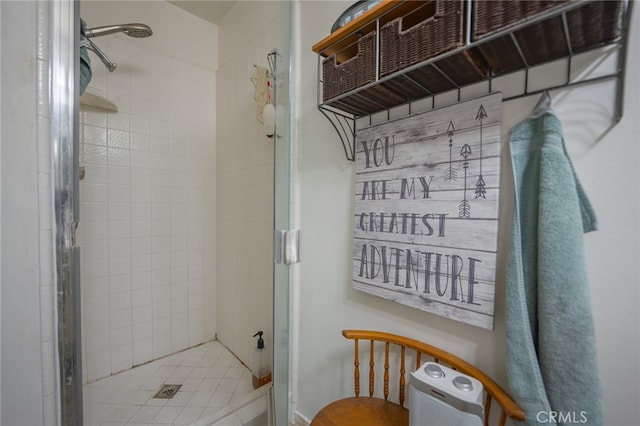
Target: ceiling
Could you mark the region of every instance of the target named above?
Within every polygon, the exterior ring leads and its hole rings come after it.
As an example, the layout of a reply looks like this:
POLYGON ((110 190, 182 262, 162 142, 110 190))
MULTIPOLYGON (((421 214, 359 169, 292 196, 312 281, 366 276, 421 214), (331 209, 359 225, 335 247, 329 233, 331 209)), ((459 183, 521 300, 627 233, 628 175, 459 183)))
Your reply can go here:
POLYGON ((185 0, 176 0, 168 2, 192 14, 210 22, 216 25, 220 25, 236 1, 214 0, 199 0, 195 1, 185 0))

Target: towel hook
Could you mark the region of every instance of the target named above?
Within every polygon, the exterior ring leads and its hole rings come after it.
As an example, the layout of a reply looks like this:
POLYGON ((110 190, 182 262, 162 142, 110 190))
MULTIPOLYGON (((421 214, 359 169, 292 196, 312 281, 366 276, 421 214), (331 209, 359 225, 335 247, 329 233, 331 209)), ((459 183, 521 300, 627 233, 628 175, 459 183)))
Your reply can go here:
POLYGON ((545 89, 539 99, 532 113, 534 116, 539 115, 543 112, 551 107, 551 97, 549 91, 545 89))

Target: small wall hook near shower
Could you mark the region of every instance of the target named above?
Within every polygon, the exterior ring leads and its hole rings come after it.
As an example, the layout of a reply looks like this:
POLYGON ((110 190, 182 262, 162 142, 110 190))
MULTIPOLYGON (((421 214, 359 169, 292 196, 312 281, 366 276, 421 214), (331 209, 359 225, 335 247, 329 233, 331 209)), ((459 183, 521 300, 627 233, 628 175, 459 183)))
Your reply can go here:
POLYGON ((275 79, 276 71, 277 60, 277 56, 280 56, 277 50, 278 49, 273 49, 272 51, 267 54, 267 59, 269 70, 270 77, 275 79))

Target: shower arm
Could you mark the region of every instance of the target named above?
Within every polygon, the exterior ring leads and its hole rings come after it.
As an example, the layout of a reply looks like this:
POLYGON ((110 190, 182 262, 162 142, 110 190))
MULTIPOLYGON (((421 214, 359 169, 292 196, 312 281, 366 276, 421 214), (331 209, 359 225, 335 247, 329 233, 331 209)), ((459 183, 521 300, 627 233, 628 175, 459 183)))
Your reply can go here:
POLYGON ((81 45, 94 52, 100 59, 110 72, 112 72, 117 68, 117 64, 111 61, 107 56, 93 41, 88 38, 82 39, 81 45))
POLYGON ((98 37, 117 33, 122 32, 122 26, 118 25, 112 25, 110 26, 106 26, 93 28, 89 28, 85 29, 85 35, 87 38, 92 37, 98 37))

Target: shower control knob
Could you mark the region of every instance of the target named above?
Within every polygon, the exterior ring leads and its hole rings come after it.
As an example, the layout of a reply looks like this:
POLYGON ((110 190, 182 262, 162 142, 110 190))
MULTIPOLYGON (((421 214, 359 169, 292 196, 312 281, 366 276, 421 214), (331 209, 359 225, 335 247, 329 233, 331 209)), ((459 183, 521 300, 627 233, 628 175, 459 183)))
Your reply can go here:
POLYGON ((425 366, 425 371, 430 377, 435 378, 440 378, 444 377, 444 371, 438 366, 434 364, 427 364, 426 368, 425 366))
POLYGON ((473 384, 468 378, 460 376, 458 376, 453 379, 453 383, 456 388, 463 391, 468 392, 473 390, 473 384))

